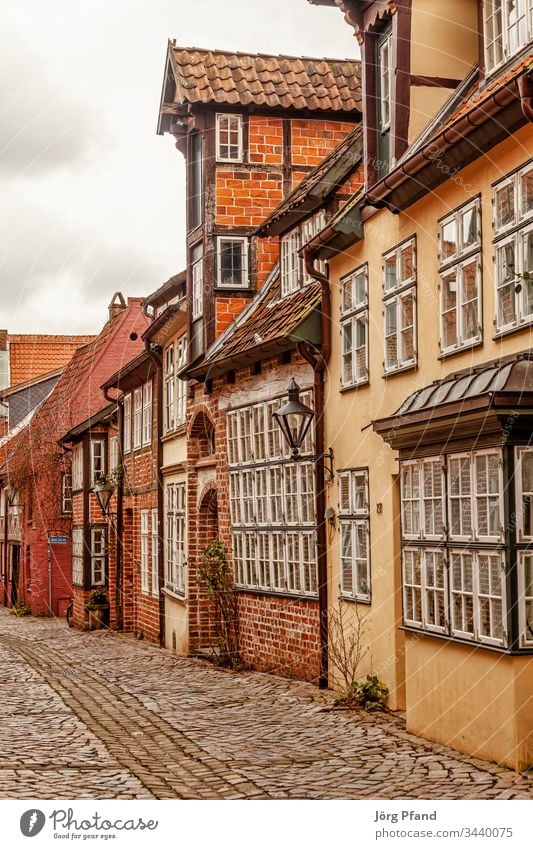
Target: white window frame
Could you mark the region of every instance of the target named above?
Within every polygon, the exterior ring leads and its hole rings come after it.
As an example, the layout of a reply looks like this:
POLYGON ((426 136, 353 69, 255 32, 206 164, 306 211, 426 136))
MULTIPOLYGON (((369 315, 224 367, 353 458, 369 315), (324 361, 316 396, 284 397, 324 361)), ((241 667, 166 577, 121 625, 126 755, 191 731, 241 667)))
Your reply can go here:
POLYGON ((341 319, 340 323, 341 341, 341 388, 347 388, 368 383, 369 379, 369 341, 368 324, 369 320, 368 305, 368 265, 364 264, 346 276, 341 279, 341 319), (359 327, 363 327, 364 345, 357 345, 357 336, 359 327), (364 367, 360 368, 360 351, 363 351, 364 367))
POLYGON ((187 360, 187 336, 182 336, 176 342, 175 366, 176 378, 176 386, 174 395, 175 401, 175 428, 183 426, 186 422, 187 408, 187 381, 182 379, 178 376, 180 371, 185 367, 187 360))
POLYGON ((119 440, 118 435, 112 435, 109 439, 109 473, 111 474, 116 471, 116 470, 120 464, 119 461, 119 440))
POLYGON ((106 472, 105 439, 90 438, 90 487, 94 486, 98 481, 106 477, 106 472), (98 459, 101 461, 97 464, 98 459), (98 447, 99 451, 96 450, 98 447))
POLYGON ((72 453, 72 490, 75 492, 83 489, 84 485, 83 474, 83 443, 81 442, 74 445, 72 453))
POLYGON ((165 374, 164 379, 164 428, 165 434, 174 430, 175 414, 175 350, 174 343, 171 343, 164 351, 165 374))
POLYGON ((187 546, 186 523, 186 482, 167 483, 167 524, 166 557, 167 567, 165 585, 167 589, 181 596, 185 596, 186 590, 187 546))
POLYGON ((217 288, 224 289, 247 289, 250 287, 249 274, 249 242, 248 237, 227 234, 218 236, 216 241, 217 279, 217 288), (222 280, 222 243, 229 242, 240 245, 241 265, 241 280, 237 283, 234 282, 226 283, 222 280))
POLYGON ((357 468, 339 471, 338 500, 340 533, 339 537, 340 557, 340 593, 342 597, 367 602, 371 601, 370 533, 369 493, 368 469, 357 468), (350 538, 349 550, 351 563, 344 564, 347 559, 343 550, 343 534, 350 538), (345 586, 345 565, 350 572, 351 589, 345 586), (359 548, 359 534, 360 530, 365 541, 363 555, 359 548), (358 590, 365 585, 367 590, 358 590))
POLYGON ((494 212, 494 269, 495 291, 495 324, 497 332, 505 332, 521 326, 529 326, 533 321, 533 308, 529 313, 525 310, 528 282, 520 277, 524 272, 532 273, 533 269, 526 268, 526 259, 524 247, 525 238, 533 232, 533 207, 529 210, 523 211, 523 179, 529 175, 533 178, 533 162, 529 161, 514 173, 495 184, 493 200, 494 212), (513 216, 504 225, 498 220, 498 193, 510 187, 512 188, 513 208, 513 216), (502 317, 500 292, 512 286, 512 302, 514 317, 506 322, 502 317), (503 272, 504 264, 499 260, 502 254, 509 245, 513 247, 514 261, 513 269, 510 276, 504 276, 503 272))
POLYGON ((151 555, 152 577, 152 595, 155 597, 159 597, 159 530, 158 511, 156 507, 151 510, 151 555))
POLYGON ((61 511, 63 515, 72 515, 73 509, 73 499, 72 478, 70 470, 62 473, 61 480, 61 511))
POLYGON ((132 443, 132 397, 130 392, 124 398, 123 423, 123 428, 124 432, 123 437, 123 449, 124 453, 128 453, 131 451, 132 443))
POLYGON ((473 541, 487 543, 499 543, 504 541, 504 530, 503 526, 504 516, 503 489, 503 460, 501 450, 497 449, 489 449, 470 452, 453 453, 447 456, 448 476, 448 507, 450 519, 449 540, 456 542, 468 542, 473 541), (478 505, 478 499, 490 494, 479 493, 477 489, 477 482, 475 472, 477 457, 497 456, 499 481, 498 492, 498 505, 500 524, 499 534, 481 534, 479 528, 478 505), (470 492, 469 496, 471 515, 471 534, 453 533, 451 523, 451 504, 453 498, 467 498, 467 496, 452 496, 449 482, 451 461, 467 459, 469 463, 470 492))
POLYGON ((533 491, 526 493, 523 487, 523 475, 522 470, 523 460, 526 455, 533 456, 533 447, 529 446, 520 446, 515 448, 515 511, 517 519, 517 534, 519 542, 529 542, 533 541, 533 491), (530 511, 530 520, 531 534, 526 534, 524 528, 524 496, 531 496, 530 511))
POLYGON ((443 634, 447 633, 449 629, 448 593, 447 574, 447 561, 445 548, 441 547, 408 545, 402 548, 402 578, 404 623, 412 627, 421 628, 429 632, 443 634), (442 574, 442 587, 435 586, 435 582, 430 582, 429 577, 430 566, 426 555, 438 555, 442 560, 441 564, 442 574), (442 595, 444 622, 440 625, 431 620, 429 598, 432 593, 435 597, 438 593, 442 595), (407 559, 412 556, 414 558, 419 557, 419 583, 407 580, 407 559), (408 611, 411 606, 408 596, 418 596, 418 604, 420 612, 420 618, 408 617, 408 611))
MULTIPOLYGON (((265 401, 227 412, 227 445, 229 465, 229 492, 233 558, 235 583, 238 587, 259 589, 271 593, 286 593, 315 597, 317 592, 315 532, 313 438, 312 434, 302 447, 300 461, 285 460, 281 452, 281 444, 272 440, 273 428, 277 428, 272 414, 286 398, 265 401), (274 457, 270 447, 279 448, 280 455, 274 457), (270 567, 266 570, 265 561, 267 549, 270 567), (288 497, 292 507, 288 510, 288 497)), ((306 390, 301 394, 302 402, 312 406, 311 392, 306 390)))
POLYGON ((153 393, 153 384, 151 380, 143 384, 142 391, 142 401, 143 405, 142 412, 142 446, 144 447, 150 445, 152 441, 152 415, 153 393))
POLYGON ((392 32, 389 32, 379 46, 379 114, 380 124, 379 128, 380 132, 384 132, 390 128, 391 124, 392 102, 392 84, 394 69, 392 58, 392 32))
POLYGON ((150 530, 149 526, 150 518, 150 509, 142 509, 140 512, 140 560, 141 582, 141 592, 146 595, 150 595, 149 553, 150 547, 150 530))
POLYGON ((383 287, 384 345, 384 358, 383 364, 385 376, 417 365, 417 300, 416 295, 417 263, 416 236, 405 240, 396 247, 383 255, 383 268, 384 272, 383 287), (412 249, 412 267, 410 276, 404 276, 402 268, 402 257, 407 249, 412 249), (407 357, 404 351, 403 341, 405 333, 412 326, 412 357, 407 357), (394 361, 389 360, 387 340, 395 335, 396 357, 394 361), (396 315, 396 326, 393 333, 387 331, 388 311, 393 309, 396 315), (412 298, 412 325, 406 324, 406 312, 405 303, 408 298, 412 298), (389 283, 387 275, 387 267, 395 267, 394 282, 389 283))
MULTIPOLYGON (((525 550, 518 553, 518 584, 519 614, 520 648, 529 648, 533 647, 533 586, 531 591, 531 595, 525 593, 527 589, 525 579, 525 561, 528 557, 533 560, 533 551, 529 550, 525 550), (527 606, 531 606, 532 615, 530 621, 527 615, 527 606)), ((533 573, 533 562, 531 568, 533 573)))
POLYGON ((191 312, 193 322, 203 316, 203 248, 201 244, 191 250, 191 262, 192 308, 191 312), (199 256, 194 258, 195 250, 199 251, 199 256))
POLYGON ((74 585, 79 586, 84 586, 84 554, 85 550, 84 535, 84 527, 73 527, 72 532, 72 580, 74 585))
POLYGON ((483 6, 485 61, 486 68, 489 75, 505 64, 509 59, 522 51, 533 37, 533 0, 525 0, 525 36, 523 41, 515 45, 511 44, 510 29, 504 22, 504 13, 505 7, 509 0, 484 0, 483 6), (499 15, 501 32, 496 38, 491 37, 490 26, 490 20, 495 21, 499 15), (502 58, 495 59, 495 44, 499 47, 498 52, 502 58))
MULTIPOLYGON (((299 253, 300 249, 319 233, 326 226, 326 215, 325 210, 320 210, 313 215, 281 237, 280 244, 281 266, 281 296, 284 297, 291 294, 312 282, 314 278, 308 274, 303 261, 299 253)), ((319 261, 318 268, 321 272, 325 272, 325 261, 319 261)))
POLYGON ((216 113, 216 160, 219 162, 234 162, 239 163, 243 161, 243 115, 234 113, 216 113), (237 120, 238 124, 237 130, 238 136, 238 151, 236 156, 230 156, 230 149, 233 145, 230 144, 229 135, 230 132, 229 123, 232 119, 237 120), (223 133, 227 133, 228 137, 227 141, 223 142, 221 137, 223 133), (225 122, 228 126, 224 128, 225 122), (227 149, 224 154, 224 148, 227 149))
POLYGON ((133 398, 133 448, 136 449, 140 448, 142 444, 142 435, 143 427, 142 429, 143 411, 143 390, 141 386, 134 391, 133 398))
POLYGON ((507 609, 506 598, 505 573, 505 556, 504 551, 476 549, 451 549, 450 554, 450 595, 450 635, 485 645, 506 646, 507 642, 506 623, 505 618, 507 609), (500 589, 502 593, 491 597, 501 599, 502 619, 502 629, 503 633, 501 638, 481 634, 481 610, 480 599, 487 596, 481 592, 480 581, 479 559, 484 556, 499 558, 500 589), (472 598, 473 622, 473 631, 469 632, 459 627, 454 618, 454 596, 472 598), (458 589, 454 585, 454 556, 459 557, 465 555, 471 557, 472 568, 471 585, 470 589, 464 587, 464 583, 458 589))
POLYGON ((419 540, 442 541, 444 538, 446 521, 445 510, 444 457, 440 455, 433 455, 416 460, 402 461, 400 473, 401 491, 401 515, 402 537, 407 540, 419 540), (441 497, 429 494, 426 489, 426 476, 425 472, 428 465, 435 466, 440 470, 441 490, 441 497), (427 528, 429 513, 427 507, 428 501, 439 503, 441 508, 440 517, 442 529, 440 533, 428 532, 427 528), (418 519, 418 531, 406 531, 407 526, 405 508, 406 503, 412 504, 412 509, 417 511, 418 519), (405 472, 410 472, 411 476, 416 472, 418 479, 418 494, 409 493, 405 472))
POLYGON ((91 543, 90 554, 90 576, 91 586, 101 586, 105 585, 106 575, 106 526, 99 526, 97 527, 91 527, 90 532, 91 543))

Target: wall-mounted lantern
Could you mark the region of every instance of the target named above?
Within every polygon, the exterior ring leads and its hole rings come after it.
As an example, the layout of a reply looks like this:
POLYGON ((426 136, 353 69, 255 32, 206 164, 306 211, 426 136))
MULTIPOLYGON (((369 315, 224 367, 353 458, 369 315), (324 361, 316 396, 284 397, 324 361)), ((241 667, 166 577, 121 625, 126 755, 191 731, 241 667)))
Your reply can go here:
POLYGON ((293 377, 288 387, 288 402, 279 408, 273 415, 290 447, 294 458, 299 457, 299 450, 305 439, 315 414, 311 408, 301 403, 299 399, 300 388, 293 377))

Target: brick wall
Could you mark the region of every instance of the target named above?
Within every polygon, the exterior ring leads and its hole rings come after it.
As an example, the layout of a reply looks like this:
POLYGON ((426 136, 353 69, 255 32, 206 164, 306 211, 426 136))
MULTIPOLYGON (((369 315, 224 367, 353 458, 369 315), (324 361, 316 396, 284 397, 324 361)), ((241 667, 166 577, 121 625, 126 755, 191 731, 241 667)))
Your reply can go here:
POLYGON ((270 671, 281 675, 313 681, 318 677, 320 668, 319 612, 318 601, 278 597, 271 595, 250 594, 238 591, 239 628, 239 645, 243 660, 259 670, 270 671))
POLYGON ((249 123, 249 159, 251 163, 274 164, 281 164, 283 160, 283 119, 271 117, 250 116, 249 123))
POLYGON ((320 120, 314 119, 292 119, 291 124, 291 160, 293 165, 313 167, 319 164, 323 159, 355 126, 351 123, 320 120))

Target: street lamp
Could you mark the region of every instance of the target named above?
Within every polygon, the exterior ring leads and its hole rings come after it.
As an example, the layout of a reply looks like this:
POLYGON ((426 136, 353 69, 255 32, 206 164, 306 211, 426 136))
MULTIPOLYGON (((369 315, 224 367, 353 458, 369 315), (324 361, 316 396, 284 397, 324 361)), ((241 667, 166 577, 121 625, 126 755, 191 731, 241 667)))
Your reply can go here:
POLYGON ((288 402, 279 408, 273 415, 290 447, 294 458, 299 457, 299 450, 305 439, 315 414, 313 410, 300 402, 299 397, 300 388, 293 377, 288 387, 288 402))
POLYGON ((109 505, 113 492, 113 488, 109 486, 105 479, 101 478, 95 483, 91 490, 96 496, 103 515, 107 517, 109 514, 109 505))

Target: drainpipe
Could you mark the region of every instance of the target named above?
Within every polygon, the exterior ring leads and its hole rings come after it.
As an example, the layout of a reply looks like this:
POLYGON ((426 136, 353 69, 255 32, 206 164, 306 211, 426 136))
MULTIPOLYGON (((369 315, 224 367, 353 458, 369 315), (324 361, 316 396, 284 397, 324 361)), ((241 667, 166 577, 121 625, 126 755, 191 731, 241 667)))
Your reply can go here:
MULTIPOLYGON (((123 630, 123 597, 122 574, 123 550, 123 499, 124 485, 123 476, 121 473, 117 485, 117 520, 115 528, 116 546, 116 589, 117 611, 117 630, 123 630)), ((110 397, 108 389, 103 389, 104 398, 110 402, 118 404, 119 458, 123 469, 124 463, 122 448, 123 418, 123 403, 116 398, 110 397)))
POLYGON ((533 70, 530 70, 518 79, 518 85, 521 103, 522 112, 529 122, 533 122, 533 70))
POLYGON ((6 606, 8 602, 8 556, 7 552, 8 548, 8 501, 5 487, 3 491, 4 505, 4 539, 3 562, 4 586, 4 599, 6 606))
POLYGON ((320 661, 319 689, 327 689, 329 684, 328 674, 329 660, 328 629, 328 585, 326 504, 324 455, 325 451, 324 416, 324 375, 331 350, 331 304, 328 278, 314 268, 314 259, 312 251, 306 246, 303 253, 306 271, 312 278, 320 282, 321 288, 321 328, 322 344, 321 351, 317 351, 313 346, 305 342, 298 344, 298 351, 314 370, 314 385, 316 461, 315 468, 315 504, 317 528, 317 566, 319 609, 320 661))
POLYGON ((162 358, 150 345, 150 339, 145 339, 145 349, 156 366, 157 404, 157 426, 156 430, 157 448, 157 500, 158 522, 158 569, 160 626, 159 637, 160 645, 164 647, 165 635, 165 598, 163 593, 164 583, 163 561, 164 557, 163 536, 164 521, 163 512, 163 482, 162 477, 163 455, 162 430, 163 408, 162 377, 162 358))

